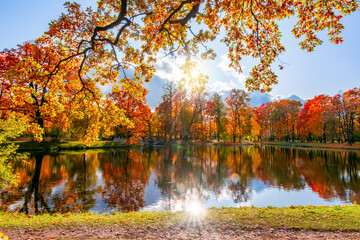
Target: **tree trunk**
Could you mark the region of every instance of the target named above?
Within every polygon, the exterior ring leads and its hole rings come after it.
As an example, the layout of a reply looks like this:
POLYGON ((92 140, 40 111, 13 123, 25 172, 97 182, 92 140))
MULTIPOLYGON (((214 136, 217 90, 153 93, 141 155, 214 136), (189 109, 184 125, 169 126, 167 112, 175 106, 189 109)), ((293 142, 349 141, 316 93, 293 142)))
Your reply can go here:
MULTIPOLYGON (((35 115, 36 118, 36 122, 43 130, 44 126, 44 119, 42 118, 40 110, 36 110, 35 115)), ((45 131, 42 135, 42 141, 45 141, 45 131)))
POLYGON ((217 125, 217 139, 219 143, 220 126, 220 122, 218 119, 217 123, 218 127, 217 125))

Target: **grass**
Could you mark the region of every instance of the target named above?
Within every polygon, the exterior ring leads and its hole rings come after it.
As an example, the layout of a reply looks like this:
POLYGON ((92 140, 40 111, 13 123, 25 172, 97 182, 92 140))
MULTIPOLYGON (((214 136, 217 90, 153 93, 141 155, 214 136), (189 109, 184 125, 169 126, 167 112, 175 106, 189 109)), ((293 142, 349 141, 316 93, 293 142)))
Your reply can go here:
POLYGON ((88 145, 85 145, 85 143, 81 141, 68 141, 64 142, 48 141, 43 142, 25 141, 12 141, 12 143, 14 143, 19 146, 19 150, 22 151, 50 151, 71 150, 92 149, 109 148, 128 147, 132 147, 128 145, 127 146, 124 142, 116 141, 96 141, 92 142, 88 145))
MULTIPOLYGON (((201 223, 227 227, 227 226, 250 230, 258 228, 267 228, 296 229, 326 231, 360 231, 360 206, 356 204, 355 205, 337 206, 330 207, 324 206, 305 206, 274 208, 275 207, 261 208, 250 207, 232 208, 215 208, 209 209, 202 219, 201 223)), ((154 213, 145 212, 139 213, 120 213, 112 215, 97 215, 94 213, 39 215, 35 216, 29 215, 0 212, 0 229, 25 227, 23 228, 39 228, 52 226, 63 227, 61 226, 88 225, 122 225, 125 227, 143 227, 150 226, 169 227, 181 224, 181 225, 188 224, 193 217, 190 213, 184 212, 168 213, 170 212, 160 213, 162 212, 154 213)))
POLYGON ((138 213, 134 212, 126 213, 121 213, 110 215, 106 214, 100 215, 93 213, 77 213, 57 214, 29 215, 0 212, 0 229, 9 228, 25 227, 38 228, 52 226, 61 226, 92 225, 104 225, 109 224, 132 225, 139 225, 137 226, 152 224, 166 224, 170 219, 170 222, 176 222, 179 214, 175 213, 156 213, 146 212, 138 213))
POLYGON ((237 225, 247 229, 251 229, 265 227, 292 229, 317 230, 320 231, 360 231, 360 205, 351 205, 349 206, 335 206, 331 207, 317 206, 306 206, 275 208, 270 207, 268 208, 233 208, 219 209, 213 217, 217 221, 222 223, 231 221, 237 225))

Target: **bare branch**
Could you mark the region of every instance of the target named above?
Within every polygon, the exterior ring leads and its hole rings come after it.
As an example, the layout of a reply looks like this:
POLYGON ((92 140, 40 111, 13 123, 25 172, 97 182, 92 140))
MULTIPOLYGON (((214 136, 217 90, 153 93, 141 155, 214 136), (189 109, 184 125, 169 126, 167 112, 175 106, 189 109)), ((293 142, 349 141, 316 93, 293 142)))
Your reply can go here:
POLYGON ((159 32, 163 31, 164 27, 165 27, 166 23, 176 24, 180 23, 182 26, 186 25, 186 24, 191 18, 195 17, 198 12, 199 8, 199 4, 194 5, 190 12, 182 19, 174 20, 172 21, 171 19, 176 13, 180 11, 183 6, 189 3, 192 3, 198 1, 196 0, 185 0, 187 1, 182 1, 180 5, 174 10, 170 13, 168 17, 165 19, 162 25, 159 30, 159 32))

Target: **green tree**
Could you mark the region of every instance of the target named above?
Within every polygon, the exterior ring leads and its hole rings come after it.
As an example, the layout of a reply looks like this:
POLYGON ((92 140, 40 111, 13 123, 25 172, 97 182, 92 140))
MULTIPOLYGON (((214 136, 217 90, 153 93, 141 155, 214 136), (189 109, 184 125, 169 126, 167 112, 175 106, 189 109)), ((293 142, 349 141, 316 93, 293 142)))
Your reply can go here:
POLYGON ((178 90, 176 85, 174 82, 170 81, 169 80, 165 86, 163 86, 164 93, 163 97, 162 95, 163 100, 168 102, 168 111, 167 113, 169 121, 171 125, 170 129, 169 138, 170 142, 172 140, 172 136, 174 128, 175 127, 177 118, 175 116, 175 121, 173 121, 174 116, 173 111, 174 99, 177 94, 178 94, 178 90))
POLYGON ((223 122, 225 111, 225 105, 222 99, 222 96, 216 92, 215 92, 212 97, 212 99, 214 102, 214 115, 216 123, 217 129, 217 136, 218 142, 220 139, 220 134, 223 129, 223 122))
POLYGON ((18 147, 13 143, 4 145, 4 143, 6 140, 14 138, 18 136, 27 129, 28 125, 27 126, 27 121, 22 118, 15 117, 15 114, 11 114, 5 119, 0 119, 0 190, 11 184, 17 184, 17 176, 14 172, 12 166, 14 164, 27 158, 27 154, 23 153, 15 153, 18 147))

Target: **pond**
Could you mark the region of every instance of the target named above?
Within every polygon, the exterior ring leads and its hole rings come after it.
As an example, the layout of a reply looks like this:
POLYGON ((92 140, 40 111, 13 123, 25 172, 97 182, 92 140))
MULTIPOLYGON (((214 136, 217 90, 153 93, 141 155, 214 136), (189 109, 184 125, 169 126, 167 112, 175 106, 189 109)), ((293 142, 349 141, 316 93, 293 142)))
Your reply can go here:
POLYGON ((270 147, 221 147, 204 145, 184 146, 175 145, 170 147, 131 149, 95 150, 54 154, 33 154, 27 163, 15 167, 21 181, 17 187, 10 187, 0 192, 0 208, 10 211, 30 213, 85 212, 89 211, 99 213, 118 211, 122 212, 135 211, 175 211, 202 207, 207 208, 224 206, 228 207, 251 206, 261 207, 270 206, 351 204, 360 201, 360 152, 342 151, 332 151, 270 147))

